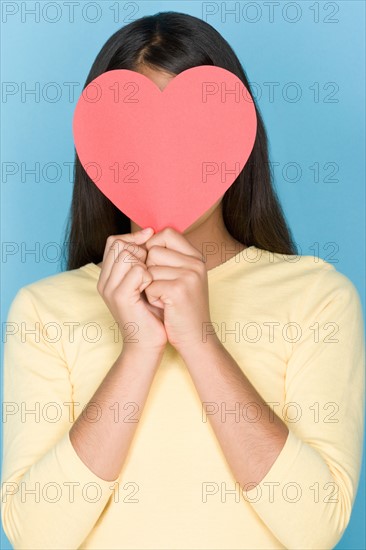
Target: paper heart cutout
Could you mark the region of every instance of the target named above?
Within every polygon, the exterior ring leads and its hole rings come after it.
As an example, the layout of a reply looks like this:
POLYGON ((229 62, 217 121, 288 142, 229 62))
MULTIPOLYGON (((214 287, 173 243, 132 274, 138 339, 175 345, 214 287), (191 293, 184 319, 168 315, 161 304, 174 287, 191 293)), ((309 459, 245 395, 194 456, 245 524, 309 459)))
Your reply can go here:
POLYGON ((79 159, 90 178, 115 206, 141 227, 151 226, 157 232, 168 226, 182 232, 212 206, 233 183, 247 162, 254 144, 257 127, 255 107, 247 89, 238 77, 225 69, 214 66, 203 65, 186 70, 174 77, 162 91, 147 77, 137 72, 124 69, 107 71, 88 84, 76 104, 73 121, 73 131, 75 146, 79 159))

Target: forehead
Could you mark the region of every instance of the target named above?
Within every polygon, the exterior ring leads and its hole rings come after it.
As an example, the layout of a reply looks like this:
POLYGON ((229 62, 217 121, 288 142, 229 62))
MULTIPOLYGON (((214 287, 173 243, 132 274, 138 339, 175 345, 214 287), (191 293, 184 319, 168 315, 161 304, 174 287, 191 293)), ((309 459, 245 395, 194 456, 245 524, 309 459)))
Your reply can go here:
POLYGON ((161 70, 153 69, 144 64, 141 64, 138 69, 138 72, 144 75, 149 78, 158 86, 160 90, 164 89, 165 87, 175 75, 161 70))

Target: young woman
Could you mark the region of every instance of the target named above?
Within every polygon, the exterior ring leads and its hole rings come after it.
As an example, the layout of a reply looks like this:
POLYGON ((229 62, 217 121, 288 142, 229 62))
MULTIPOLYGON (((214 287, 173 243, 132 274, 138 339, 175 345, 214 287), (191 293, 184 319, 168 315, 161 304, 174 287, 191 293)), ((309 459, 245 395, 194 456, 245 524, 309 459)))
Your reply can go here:
MULTIPOLYGON (((20 288, 11 305, 8 317, 4 378, 4 451, 2 497, 2 516, 5 532, 15 548, 175 549, 331 548, 339 541, 349 521, 360 475, 363 430, 364 360, 363 321, 359 296, 352 282, 324 260, 298 255, 271 183, 265 128, 257 108, 258 133, 250 159, 236 181, 212 207, 182 234, 169 227, 155 234, 126 217, 91 182, 76 156, 75 183, 68 239, 70 243, 67 270, 20 288)), ((189 15, 167 12, 139 19, 117 31, 102 47, 84 85, 105 71, 124 68, 143 73, 162 89, 179 73, 196 65, 218 65, 236 74, 250 91, 244 69, 228 44, 209 24, 189 15)))

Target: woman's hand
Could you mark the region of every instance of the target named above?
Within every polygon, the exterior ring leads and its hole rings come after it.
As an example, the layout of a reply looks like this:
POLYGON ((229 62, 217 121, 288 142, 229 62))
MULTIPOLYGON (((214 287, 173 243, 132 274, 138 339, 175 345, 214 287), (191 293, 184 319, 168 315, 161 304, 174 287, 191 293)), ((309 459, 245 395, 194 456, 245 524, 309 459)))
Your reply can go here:
POLYGON ((203 340, 203 332, 211 323, 209 308, 208 285, 206 266, 201 254, 196 248, 191 245, 183 235, 171 228, 167 228, 152 236, 146 243, 147 253, 146 265, 152 277, 152 281, 145 290, 148 301, 153 305, 162 308, 164 312, 164 325, 169 342, 183 355, 185 349, 194 347, 201 344, 203 340))
POLYGON ((123 339, 123 353, 127 350, 160 353, 164 350, 167 340, 167 336, 162 319, 163 314, 161 310, 150 304, 141 293, 152 281, 152 277, 145 264, 147 253, 144 244, 153 233, 152 228, 147 233, 140 231, 128 234, 109 236, 106 243, 101 271, 97 285, 97 289, 117 322, 123 339))

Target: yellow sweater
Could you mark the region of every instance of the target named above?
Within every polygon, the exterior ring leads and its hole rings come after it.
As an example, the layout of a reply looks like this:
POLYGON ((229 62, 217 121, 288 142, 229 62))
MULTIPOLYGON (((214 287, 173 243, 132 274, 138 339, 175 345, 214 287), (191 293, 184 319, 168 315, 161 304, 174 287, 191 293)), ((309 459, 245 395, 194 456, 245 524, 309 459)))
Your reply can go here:
MULTIPOLYGON (((70 427, 92 396, 121 351, 122 342, 113 317, 96 288, 100 269, 95 263, 47 277, 20 288, 8 312, 4 358, 4 448, 2 478, 2 517, 4 529, 15 549, 238 549, 329 549, 336 545, 348 524, 359 481, 362 454, 364 403, 364 331, 360 299, 354 284, 329 263, 311 256, 288 256, 272 253, 252 246, 208 272, 211 318, 222 342, 266 402, 285 421, 290 431, 281 453, 259 485, 241 490, 230 470, 183 361, 172 346, 168 345, 155 377, 124 467, 115 483, 103 480, 89 470, 76 453, 69 439, 70 427)), ((120 402, 119 413, 133 419, 134 407, 120 402)), ((221 404, 216 404, 216 414, 221 414, 221 404)), ((248 418, 253 418, 253 410, 248 410, 248 418)))

